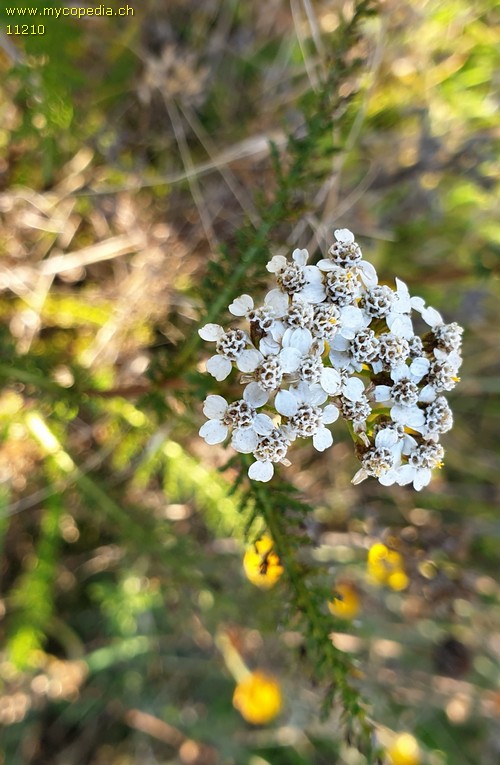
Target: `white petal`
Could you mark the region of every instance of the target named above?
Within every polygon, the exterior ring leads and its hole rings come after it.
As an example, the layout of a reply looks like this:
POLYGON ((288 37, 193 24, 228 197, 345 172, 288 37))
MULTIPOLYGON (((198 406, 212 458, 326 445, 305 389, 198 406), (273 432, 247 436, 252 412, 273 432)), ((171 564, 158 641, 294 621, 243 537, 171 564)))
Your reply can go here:
POLYGON ((333 441, 333 437, 330 431, 325 427, 320 427, 317 432, 313 436, 313 444, 317 451, 324 451, 332 445, 333 441))
POLYGON ((390 428, 384 428, 378 432, 375 438, 375 446, 378 448, 384 447, 390 449, 397 444, 398 440, 398 436, 396 431, 390 428))
POLYGON ((389 486, 394 484, 397 479, 397 474, 396 470, 392 469, 379 476, 378 479, 381 484, 385 486, 389 486))
POLYGON ((367 261, 361 260, 358 265, 361 279, 366 287, 372 287, 378 284, 378 278, 376 270, 372 264, 367 261))
MULTIPOLYGON (((295 440, 297 436, 296 431, 293 427, 287 424, 280 425, 280 429, 285 438, 290 442, 295 440)), ((282 465, 289 460, 281 460, 282 465)))
POLYGON ((333 232, 338 242, 347 243, 353 243, 355 239, 354 234, 348 229, 338 229, 333 232))
POLYGON ((328 259, 322 259, 317 263, 317 267, 322 271, 329 271, 334 270, 339 267, 332 261, 328 259))
POLYGON ((396 312, 401 313, 405 313, 410 314, 412 308, 412 304, 408 288, 406 284, 397 278, 395 279, 397 288, 396 295, 396 299, 394 308, 396 312))
POLYGON ((415 468, 407 464, 408 465, 403 465, 397 469, 397 476, 396 480, 399 485, 406 485, 410 483, 414 480, 415 476, 415 468))
POLYGON ((351 377, 347 382, 343 388, 342 392, 345 398, 353 402, 359 401, 365 390, 364 385, 361 379, 355 377, 351 377))
POLYGON ((259 343, 259 350, 263 356, 277 355, 281 348, 280 344, 271 334, 267 334, 259 343))
POLYGON ((425 403, 430 403, 435 400, 437 394, 434 388, 430 385, 426 385, 421 391, 419 397, 419 401, 425 403))
POLYGON ((351 481, 352 484, 356 485, 367 479, 369 475, 364 468, 362 468, 358 470, 354 476, 351 481))
POLYGON ((275 407, 278 412, 283 415, 289 417, 293 416, 297 412, 298 406, 297 398, 289 391, 285 390, 280 390, 275 397, 275 407))
POLYGON ((297 328, 295 329, 287 329, 283 337, 283 347, 293 347, 300 351, 301 355, 304 356, 308 353, 312 343, 312 335, 309 329, 303 328, 297 328))
POLYGON ((461 367, 463 359, 460 353, 456 351, 451 351, 446 358, 446 355, 443 351, 441 357, 435 352, 439 349, 435 349, 434 352, 436 358, 441 358, 442 361, 446 360, 454 366, 457 371, 461 367))
POLYGON ((264 301, 266 305, 268 305, 273 308, 277 316, 283 316, 287 312, 289 304, 289 297, 287 293, 285 293, 278 289, 274 289, 267 293, 264 301))
POLYGON ((219 443, 225 440, 228 432, 228 428, 222 424, 221 420, 209 420, 200 428, 199 433, 200 436, 205 439, 206 443, 211 445, 219 443))
MULTIPOLYGON (((313 403, 310 396, 314 396, 314 392, 315 391, 311 392, 313 387, 304 381, 300 381, 289 390, 300 403, 313 403)), ((321 390, 322 390, 320 386, 316 386, 321 390)))
POLYGON ((219 325, 211 323, 208 323, 198 330, 198 333, 201 338, 207 341, 216 341, 220 339, 224 333, 223 328, 219 325))
POLYGON ((319 269, 314 265, 309 266, 304 266, 303 271, 307 284, 312 285, 318 285, 322 284, 323 275, 319 269))
POLYGON ((396 405, 390 409, 391 418, 395 421, 413 429, 419 429, 425 422, 425 416, 422 410, 417 407, 412 407, 396 405))
POLYGON ((405 300, 410 297, 408 288, 405 282, 396 277, 395 280, 397 291, 398 296, 401 300, 405 300))
POLYGON ((263 413, 259 413, 254 417, 253 424, 253 428, 257 434, 262 435, 268 435, 274 429, 274 424, 271 418, 267 415, 263 413))
POLYGON ((403 379, 408 379, 409 374, 411 372, 408 366, 404 363, 400 363, 395 366, 391 368, 390 375, 394 382, 398 382, 403 379))
POLYGON ((287 261, 284 256, 276 255, 267 263, 266 268, 269 272, 274 273, 278 273, 287 266, 287 261))
POLYGON ((431 479, 432 475, 431 470, 427 468, 419 470, 414 478, 413 483, 415 490, 419 491, 423 488, 428 485, 431 479))
POLYGON ((218 395, 209 395, 204 402, 203 412, 208 419, 220 419, 223 417, 228 406, 228 402, 222 397, 218 395))
POLYGON ((373 394, 374 400, 377 402, 383 402, 390 401, 391 397, 391 392, 392 388, 389 386, 383 385, 379 385, 375 387, 373 394))
POLYGON ((342 328, 348 328, 356 331, 365 327, 370 323, 370 318, 365 316, 362 310, 355 306, 346 306, 341 309, 340 324, 342 328))
POLYGON ((309 386, 306 382, 298 386, 301 390, 301 394, 304 401, 313 405, 314 406, 321 406, 327 399, 328 395, 320 384, 313 384, 309 386))
POLYGON ((411 305, 413 309, 420 313, 425 309, 425 302, 423 298, 418 296, 415 296, 411 298, 411 305))
POLYGON ((307 283, 299 293, 300 298, 311 304, 318 304, 323 302, 326 296, 326 292, 323 284, 321 283, 313 284, 315 283, 307 283))
POLYGON ((324 408, 322 416, 322 420, 324 424, 331 424, 337 420, 339 416, 339 410, 334 405, 330 404, 324 408))
POLYGON ((391 312, 386 318, 386 323, 393 334, 406 339, 410 339, 414 336, 413 325, 410 317, 403 313, 399 313, 391 312))
POLYGON ((331 350, 338 351, 347 351, 350 345, 349 339, 337 334, 330 345, 331 350))
POLYGON ((250 426, 248 427, 235 429, 232 436, 231 445, 235 450, 241 453, 249 453, 253 452, 257 445, 258 441, 258 437, 253 428, 250 426))
POLYGON ((269 461, 264 462, 260 461, 257 461, 251 465, 248 472, 249 477, 254 480, 265 482, 269 481, 272 477, 274 473, 274 468, 273 464, 269 461))
POLYGON ((417 382, 421 380, 429 371, 430 363, 428 359, 424 357, 418 357, 412 361, 409 368, 412 375, 417 382))
POLYGON ((309 257, 308 249, 295 249, 292 253, 292 258, 297 265, 301 266, 305 266, 309 257))
POLYGON ((330 361, 333 368, 338 370, 351 368, 351 362, 352 360, 348 351, 339 351, 331 349, 328 355, 330 361))
POLYGON ((229 310, 233 315, 238 316, 245 316, 248 311, 252 310, 254 306, 254 302, 252 297, 246 294, 244 294, 234 300, 229 306, 229 310))
POLYGON ((421 314, 423 319, 429 326, 434 327, 443 324, 443 320, 441 315, 435 308, 429 307, 422 310, 421 314))
POLYGON ((291 347, 289 348, 285 348, 280 352, 279 357, 280 364, 282 368, 283 372, 290 374, 296 371, 300 364, 302 358, 302 354, 295 348, 291 347))
POLYGON ((351 371, 353 370, 353 365, 350 358, 349 354, 345 352, 334 351, 330 351, 329 356, 330 361, 334 369, 347 369, 351 371))
POLYGON ((249 349, 243 351, 238 358, 236 364, 238 369, 243 372, 248 373, 253 372, 259 365, 262 361, 263 357, 261 353, 255 349, 249 349))
POLYGON ((417 447, 417 442, 411 435, 405 434, 403 438, 403 446, 402 453, 407 456, 417 447))
POLYGON ((260 387, 257 382, 251 382, 246 387, 243 394, 244 399, 251 407, 258 408, 268 402, 269 394, 260 387))
POLYGON ((330 395, 339 395, 341 388, 341 380, 340 375, 337 370, 328 368, 322 370, 320 382, 323 389, 330 395))
POLYGON ((216 380, 221 381, 227 378, 231 371, 232 367, 232 362, 220 355, 215 355, 206 361, 206 369, 216 380))

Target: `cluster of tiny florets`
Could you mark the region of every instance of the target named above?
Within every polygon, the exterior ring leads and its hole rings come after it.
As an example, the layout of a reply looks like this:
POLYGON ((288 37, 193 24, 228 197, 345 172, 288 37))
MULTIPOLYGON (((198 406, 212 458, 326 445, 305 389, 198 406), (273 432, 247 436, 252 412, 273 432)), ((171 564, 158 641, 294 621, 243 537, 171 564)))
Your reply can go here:
POLYGON ((308 250, 294 250, 290 261, 281 255, 272 257, 266 269, 275 276, 277 286, 266 295, 262 306, 256 306, 252 297, 244 293, 228 307, 233 316, 247 321, 248 330, 208 324, 198 331, 204 340, 215 342, 216 354, 207 361, 207 372, 222 382, 236 366, 244 389, 241 399, 231 404, 216 394, 206 398, 203 410, 208 419, 199 432, 209 444, 221 443, 230 436, 233 449, 254 456, 248 475, 257 481, 270 481, 276 463, 289 464, 287 454, 291 443, 300 438, 310 438, 318 452, 330 447, 334 440, 328 426, 341 416, 350 423, 361 466, 352 480, 357 483, 372 475, 385 485, 411 483, 418 490, 430 483, 432 469, 441 466, 444 452, 438 438, 453 426, 452 413, 443 393, 451 390, 459 379, 462 328, 457 323, 445 324, 440 314, 420 297, 411 297, 406 285, 397 278, 395 288, 379 284, 375 268, 363 258, 360 248, 349 229, 335 230, 335 243, 329 248, 327 257, 310 266, 308 250), (422 337, 414 334, 412 315, 415 311, 428 327, 422 337))

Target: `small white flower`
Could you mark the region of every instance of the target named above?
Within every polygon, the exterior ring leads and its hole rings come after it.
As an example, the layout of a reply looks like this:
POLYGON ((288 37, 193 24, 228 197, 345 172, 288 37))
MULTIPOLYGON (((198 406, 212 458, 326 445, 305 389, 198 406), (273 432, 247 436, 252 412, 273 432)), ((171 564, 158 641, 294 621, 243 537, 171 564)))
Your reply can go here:
POLYGON ((432 327, 432 331, 436 341, 438 348, 448 353, 453 352, 460 354, 463 330, 464 329, 454 322, 450 324, 438 324, 432 327))
POLYGON ((290 444, 290 440, 285 432, 282 428, 274 428, 268 435, 263 436, 259 439, 253 452, 256 461, 250 467, 248 473, 249 477, 255 480, 266 482, 270 480, 274 473, 274 463, 281 462, 284 464, 290 464, 286 458, 287 451, 290 444))
POLYGON ((347 339, 339 334, 334 339, 331 346, 329 357, 333 367, 346 369, 350 371, 360 372, 365 364, 375 364, 379 355, 379 341, 371 329, 367 328, 357 331, 351 339, 347 339))
MULTIPOLYGON (((254 352, 243 370, 240 362, 239 367, 242 371, 253 374, 254 378, 264 390, 275 390, 280 386, 284 375, 296 373, 302 362, 307 356, 310 350, 312 342, 312 336, 310 330, 289 328, 284 332, 281 344, 281 350, 276 354, 266 355, 259 351, 254 352)), ((273 342, 261 341, 261 348, 275 350, 280 349, 280 345, 273 342)))
POLYGON ((350 305, 340 309, 339 331, 339 335, 347 339, 353 339, 357 332, 365 328, 370 324, 370 320, 358 306, 350 305))
POLYGON ((326 296, 321 273, 317 266, 306 265, 309 255, 306 249, 295 249, 292 254, 292 260, 291 264, 284 256, 274 256, 266 267, 271 273, 275 273, 278 284, 281 290, 289 295, 295 295, 308 302, 314 304, 322 302, 326 296))
POLYGON ((399 467, 397 471, 397 483, 400 485, 406 485, 413 482, 413 488, 418 491, 427 486, 431 479, 432 475, 432 470, 437 467, 441 467, 444 451, 441 445, 433 442, 429 442, 416 446, 408 455, 408 463, 399 467))
POLYGON ((354 431, 358 434, 363 434, 366 430, 366 419, 370 416, 372 411, 370 403, 364 394, 355 401, 342 397, 340 403, 341 412, 344 418, 352 422, 354 431))
POLYGON ((402 444, 402 440, 398 435, 397 431, 391 428, 382 428, 376 433, 374 445, 367 449, 361 460, 362 466, 355 475, 352 480, 352 484, 358 484, 370 476, 374 476, 384 485, 391 485, 396 481, 398 476, 397 469, 401 463, 402 444))
MULTIPOLYGON (((255 385, 245 388, 243 399, 230 404, 222 397, 217 395, 209 395, 205 400, 203 411, 208 420, 200 429, 199 434, 209 444, 220 443, 225 440, 230 430, 234 429, 232 446, 238 451, 247 451, 244 448, 237 448, 237 446, 257 441, 257 435, 266 435, 272 431, 274 426, 273 422, 267 414, 257 413, 256 406, 260 406, 267 401, 267 396, 255 385)), ((253 451, 253 445, 248 451, 253 451)))
POLYGON ((210 395, 205 399, 203 411, 205 416, 209 418, 207 422, 203 424, 199 431, 199 435, 205 440, 207 444, 215 444, 223 442, 228 434, 228 427, 224 424, 223 419, 229 403, 222 397, 217 395, 210 395))
POLYGON ((449 431, 453 425, 453 414, 444 396, 439 396, 426 406, 424 412, 424 423, 420 426, 414 428, 426 438, 436 440, 440 435, 449 431))
POLYGON ((363 364, 354 359, 350 352, 351 340, 337 334, 334 338, 330 347, 329 358, 332 365, 333 369, 338 370, 343 369, 349 372, 361 372, 363 364))
POLYGON ((427 384, 422 391, 421 400, 427 402, 433 402, 439 393, 452 390, 460 379, 458 376, 458 371, 461 364, 461 358, 459 354, 452 351, 448 354, 440 349, 434 349, 435 360, 430 360, 429 366, 426 377, 427 384))
POLYGON ((233 361, 241 371, 246 371, 245 368, 250 364, 254 354, 259 352, 255 349, 247 349, 247 346, 252 344, 244 331, 236 329, 230 329, 226 331, 220 326, 216 324, 207 324, 198 330, 199 334, 204 340, 216 342, 217 354, 211 357, 206 363, 206 369, 218 381, 224 380, 230 374, 233 361))
POLYGON ((292 387, 287 391, 283 390, 278 393, 275 400, 275 406, 277 411, 288 418, 287 426, 291 435, 302 438, 312 437, 314 447, 319 451, 323 451, 333 443, 333 437, 325 425, 333 423, 339 416, 338 409, 332 405, 328 405, 322 410, 321 406, 328 397, 320 385, 309 386, 305 383, 300 383, 296 386, 292 387))
POLYGON ((421 427, 425 422, 425 414, 417 405, 421 400, 419 387, 411 378, 409 367, 402 365, 390 371, 394 382, 392 386, 384 385, 377 385, 373 392, 374 400, 380 403, 385 403, 392 406, 390 410, 390 416, 395 423, 414 429, 421 427))
POLYGON ((330 396, 341 396, 349 401, 355 402, 360 400, 364 395, 365 388, 363 381, 359 378, 353 376, 351 377, 346 369, 324 368, 320 380, 321 388, 330 396))
POLYGON ((366 287, 376 285, 378 280, 376 272, 373 266, 369 262, 362 259, 362 254, 359 245, 355 242, 353 233, 347 229, 339 229, 334 232, 335 237, 337 241, 331 246, 328 252, 329 258, 319 261, 318 266, 322 270, 327 271, 337 267, 351 269, 355 275, 360 277, 361 280, 366 287))
POLYGON ((399 336, 391 332, 385 332, 378 336, 379 346, 379 351, 378 358, 372 362, 372 368, 375 373, 379 373, 383 370, 391 370, 396 366, 405 365, 410 353, 409 341, 401 335, 399 336))
POLYGON ((251 296, 244 294, 235 299, 229 306, 229 311, 234 315, 238 317, 246 317, 250 322, 255 320, 254 314, 259 311, 265 311, 270 318, 279 318, 285 315, 287 311, 289 300, 287 295, 278 290, 272 290, 266 296, 264 300, 264 305, 260 309, 255 307, 254 301, 251 296))
POLYGON ((363 311, 368 318, 368 324, 372 319, 385 318, 390 312, 395 300, 395 294, 390 287, 383 285, 377 285, 365 291, 362 300, 363 311))

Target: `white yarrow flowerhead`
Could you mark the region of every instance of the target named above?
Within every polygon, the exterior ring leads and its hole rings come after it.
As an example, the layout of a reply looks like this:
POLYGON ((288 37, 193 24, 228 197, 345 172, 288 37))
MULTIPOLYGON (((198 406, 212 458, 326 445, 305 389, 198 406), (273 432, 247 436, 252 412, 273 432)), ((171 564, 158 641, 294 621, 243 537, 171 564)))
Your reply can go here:
POLYGON ((324 257, 310 265, 308 250, 295 248, 289 259, 282 255, 272 256, 266 269, 276 280, 260 305, 247 292, 235 298, 228 308, 237 326, 227 329, 209 322, 198 331, 203 340, 215 343, 215 353, 206 363, 207 371, 220 383, 234 371, 243 388, 240 399, 230 402, 218 394, 206 397, 203 411, 207 418, 199 433, 210 446, 229 440, 235 451, 254 455, 248 477, 258 481, 271 481, 276 464, 288 465, 288 448, 302 439, 310 439, 317 451, 325 451, 334 443, 330 427, 339 417, 349 421, 361 466, 352 480, 356 484, 372 476, 385 486, 411 484, 418 491, 428 484, 434 469, 441 466, 444 452, 438 439, 453 426, 453 414, 443 394, 453 389, 460 379, 462 327, 455 323, 446 324, 440 313, 419 297, 412 297, 406 284, 396 277, 395 288, 380 282, 373 266, 365 260, 353 233, 346 228, 334 230, 334 240, 324 257), (416 336, 412 318, 415 313, 428 327, 421 336, 416 336))

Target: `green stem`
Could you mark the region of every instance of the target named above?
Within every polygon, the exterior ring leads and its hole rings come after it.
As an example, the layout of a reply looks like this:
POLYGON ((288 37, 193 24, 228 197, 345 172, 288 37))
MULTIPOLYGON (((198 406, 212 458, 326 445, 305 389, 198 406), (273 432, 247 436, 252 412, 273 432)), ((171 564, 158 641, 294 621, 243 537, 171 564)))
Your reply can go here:
POLYGON ((296 605, 307 621, 309 633, 313 640, 319 656, 324 655, 330 662, 332 670, 335 676, 335 680, 341 692, 349 688, 346 677, 350 669, 350 661, 346 655, 334 646, 329 635, 329 628, 315 607, 305 582, 303 572, 294 555, 290 545, 285 524, 272 505, 266 490, 255 482, 254 487, 255 498, 275 545, 278 554, 283 564, 295 597, 296 605))

